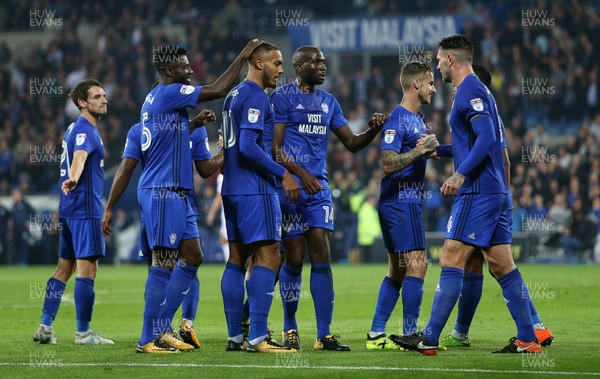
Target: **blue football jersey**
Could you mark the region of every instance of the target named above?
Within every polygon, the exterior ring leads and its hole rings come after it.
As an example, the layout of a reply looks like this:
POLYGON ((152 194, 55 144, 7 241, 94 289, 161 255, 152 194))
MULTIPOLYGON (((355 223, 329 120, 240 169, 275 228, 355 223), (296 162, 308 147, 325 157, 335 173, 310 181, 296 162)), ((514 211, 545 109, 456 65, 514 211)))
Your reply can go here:
POLYGON ((492 94, 478 78, 474 73, 466 77, 458 87, 450 114, 450 122, 454 155, 454 166, 456 171, 468 155, 475 143, 477 136, 472 127, 471 120, 476 117, 490 117, 493 124, 496 141, 481 164, 466 176, 463 186, 459 189, 459 193, 505 193, 506 188, 502 150, 503 136, 501 130, 501 124, 495 100, 492 94))
POLYGON ((159 84, 146 97, 141 110, 142 134, 140 140, 142 155, 146 163, 139 182, 138 188, 155 189, 165 188, 174 189, 193 189, 193 179, 191 175, 193 168, 189 146, 189 125, 187 107, 195 107, 202 87, 179 84, 159 84))
MULTIPOLYGON (((422 134, 428 134, 426 126, 423 120, 423 115, 419 114, 414 114, 399 104, 392 112, 382 128, 382 138, 380 151, 390 150, 400 154, 406 153, 414 149, 422 134)), ((412 163, 402 170, 383 177, 381 181, 380 194, 380 201, 408 203, 422 203, 424 191, 424 179, 427 160, 426 155, 418 158, 412 163)))
MULTIPOLYGON (((199 127, 194 130, 190 136, 190 147, 192 159, 194 161, 202 161, 211 159, 212 155, 211 155, 209 143, 207 133, 205 127, 199 127)), ((193 210, 194 215, 197 217, 199 216, 199 208, 196 199, 194 190, 189 190, 187 194, 189 200, 193 210)))
POLYGON ((81 116, 69 126, 63 137, 60 170, 60 185, 69 178, 69 173, 73 159, 74 151, 83 150, 87 152, 88 156, 85 162, 83 171, 77 185, 74 190, 65 195, 61 191, 59 205, 59 215, 64 218, 75 219, 102 218, 103 212, 104 162, 104 147, 99 131, 88 120, 81 116))
POLYGON ((129 158, 137 160, 141 165, 142 171, 145 166, 145 162, 141 150, 141 146, 140 142, 142 133, 142 123, 136 123, 128 131, 125 145, 123 153, 121 158, 129 158))
MULTIPOLYGON (((334 130, 348 124, 339 104, 333 95, 319 89, 311 93, 304 92, 295 82, 276 89, 272 94, 270 100, 274 109, 275 123, 286 123, 283 151, 298 165, 318 179, 324 188, 328 188, 328 177, 326 167, 326 158, 329 130, 334 130)), ((301 180, 295 176, 297 182, 301 186, 301 180)))
POLYGON ((212 155, 211 155, 209 142, 207 134, 205 127, 199 127, 194 130, 190 136, 190 146, 192 158, 193 161, 202 161, 211 159, 212 155))
POLYGON ((264 137, 266 129, 272 131, 274 125, 273 111, 268 97, 259 85, 250 81, 243 81, 230 92, 226 98, 223 109, 223 122, 222 127, 224 142, 224 158, 222 195, 276 194, 276 179, 273 175, 257 170, 254 164, 243 156, 240 152, 239 147, 240 130, 246 128, 260 131, 261 135, 257 142, 265 153, 271 156, 270 144, 265 144, 264 137))

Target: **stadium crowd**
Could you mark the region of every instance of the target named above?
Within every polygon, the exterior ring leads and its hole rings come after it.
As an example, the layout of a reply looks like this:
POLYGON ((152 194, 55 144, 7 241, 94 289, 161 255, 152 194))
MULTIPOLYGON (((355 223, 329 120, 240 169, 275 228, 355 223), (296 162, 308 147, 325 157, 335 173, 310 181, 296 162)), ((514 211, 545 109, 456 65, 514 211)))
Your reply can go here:
MULTIPOLYGON (((563 247, 566 253, 591 250, 600 227, 600 121, 598 63, 600 59, 600 7, 592 1, 571 0, 567 5, 534 0, 525 6, 510 2, 491 5, 461 1, 423 1, 409 6, 393 1, 379 0, 374 2, 354 1, 354 7, 336 7, 334 2, 308 1, 303 4, 321 17, 368 15, 402 16, 427 13, 462 14, 469 16, 461 32, 472 37, 475 47, 474 61, 486 65, 492 73, 492 88, 507 131, 514 204, 513 231, 535 232, 531 222, 550 234, 546 244, 563 247), (543 17, 548 27, 529 27, 531 19, 543 17), (529 9, 548 10, 543 15, 525 11, 529 9)), ((251 8, 274 23, 274 8, 295 7, 292 1, 257 1, 236 0, 203 4, 201 10, 189 0, 180 3, 143 0, 131 2, 108 2, 100 13, 98 3, 41 0, 34 7, 55 11, 52 17, 63 21, 46 47, 42 43, 17 48, 0 39, 0 195, 33 194, 57 192, 62 132, 78 113, 66 95, 74 84, 89 76, 104 84, 109 102, 109 114, 100 127, 106 148, 105 166, 108 171, 119 163, 127 129, 139 119, 139 109, 155 78, 151 57, 153 45, 180 44, 188 49, 195 84, 211 83, 227 66, 250 38, 242 13, 251 8), (168 34, 169 28, 182 27, 182 34, 168 34), (91 41, 80 38, 83 33, 95 36, 91 41)), ((332 260, 345 259, 350 248, 372 244, 372 228, 361 228, 361 215, 367 218, 377 196, 382 175, 377 141, 356 155, 349 153, 337 139, 330 140, 328 158, 330 180, 336 206, 336 231, 332 245, 332 260)), ((373 64, 367 73, 358 62, 329 71, 324 88, 335 95, 356 133, 366 126, 367 117, 374 112, 389 113, 403 96, 398 79, 400 69, 373 64)), ((429 161, 423 218, 427 231, 444 231, 452 199, 442 199, 438 188, 453 171, 450 161, 429 161)), ((7 262, 6 245, 11 246, 12 262, 24 262, 21 239, 29 239, 28 229, 21 226, 17 201, 13 209, 0 208, 0 229, 3 257, 0 262, 7 262)), ((446 116, 452 102, 451 88, 436 74, 437 93, 426 110, 426 123, 442 144, 451 142, 446 116)), ((11 0, 1 4, 0 31, 33 31, 30 1, 11 0)), ((215 192, 215 177, 195 183, 201 212, 209 209, 215 192)), ((201 232, 209 251, 218 249, 218 226, 201 221, 201 232)), ((223 103, 214 102, 210 106, 219 115, 223 103)), ((120 215, 124 226, 135 213, 120 215)), ((216 140, 216 128, 208 128, 212 140, 216 140)), ((388 58, 398 59, 395 51, 388 58)), ((259 21, 254 31, 262 30, 259 21)), ((432 51, 432 65, 437 64, 432 51)))

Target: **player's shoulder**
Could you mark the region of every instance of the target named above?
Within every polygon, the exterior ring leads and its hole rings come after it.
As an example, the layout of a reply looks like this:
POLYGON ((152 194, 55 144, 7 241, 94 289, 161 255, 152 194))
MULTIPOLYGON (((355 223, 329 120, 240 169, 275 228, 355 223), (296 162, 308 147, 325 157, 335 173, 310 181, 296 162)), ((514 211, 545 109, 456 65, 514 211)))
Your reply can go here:
POLYGON ((138 122, 138 123, 135 124, 131 126, 128 132, 128 135, 133 135, 137 134, 137 135, 141 134, 142 130, 142 124, 138 122))
POLYGON ((195 142, 203 141, 207 136, 206 128, 204 127, 197 127, 190 135, 190 140, 194 141, 195 142))

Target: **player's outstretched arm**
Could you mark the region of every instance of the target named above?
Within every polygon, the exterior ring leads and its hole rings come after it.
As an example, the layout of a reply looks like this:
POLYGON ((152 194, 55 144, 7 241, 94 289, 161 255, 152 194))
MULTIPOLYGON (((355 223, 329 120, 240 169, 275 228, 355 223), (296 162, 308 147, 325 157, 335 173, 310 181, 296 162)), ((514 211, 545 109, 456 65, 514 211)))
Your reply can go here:
POLYGON ((131 158, 123 158, 116 172, 110 191, 109 196, 106 202, 104 209, 103 217, 101 222, 103 234, 108 237, 112 235, 112 209, 127 187, 133 172, 138 163, 138 160, 131 158))
POLYGON ((435 135, 434 134, 430 134, 423 138, 423 143, 417 146, 412 150, 403 154, 392 150, 382 150, 381 153, 382 166, 385 174, 389 175, 402 170, 419 158, 424 155, 427 155, 435 151, 439 144, 435 135))
POLYGON ((69 173, 69 178, 63 182, 61 188, 63 193, 66 195, 71 191, 75 189, 85 166, 85 162, 88 156, 88 152, 84 150, 76 150, 73 155, 73 161, 69 173))
POLYGON ((365 147, 374 139, 389 116, 381 113, 374 113, 368 121, 369 128, 359 134, 354 135, 349 125, 347 124, 333 131, 347 149, 353 153, 355 153, 365 147))
POLYGON ((294 162, 292 158, 287 155, 283 148, 283 144, 285 135, 285 131, 286 123, 275 123, 272 147, 272 152, 273 158, 290 172, 300 178, 304 190, 309 194, 315 194, 323 188, 320 182, 312 175, 294 162))
POLYGON ((263 41, 257 39, 253 39, 245 47, 226 71, 212 84, 203 86, 202 90, 198 98, 198 102, 205 102, 225 97, 233 87, 245 62, 250 58, 252 53, 263 41))

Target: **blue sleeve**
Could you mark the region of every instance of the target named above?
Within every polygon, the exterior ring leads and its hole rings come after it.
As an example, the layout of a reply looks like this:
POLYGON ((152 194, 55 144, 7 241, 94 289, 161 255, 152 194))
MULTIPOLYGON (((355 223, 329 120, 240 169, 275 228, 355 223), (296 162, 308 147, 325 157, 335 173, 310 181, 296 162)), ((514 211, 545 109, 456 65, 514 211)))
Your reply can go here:
POLYGON ((189 107, 195 107, 198 101, 199 96, 203 86, 194 86, 179 84, 172 84, 170 85, 165 85, 161 98, 166 111, 170 111, 182 109, 189 107))
POLYGON ((278 91, 275 91, 271 96, 270 100, 273 107, 274 113, 274 123, 288 123, 289 107, 289 102, 286 96, 285 96, 278 91))
POLYGON ((192 157, 192 161, 203 161, 211 159, 212 157, 209 146, 209 143, 207 133, 205 127, 200 127, 195 129, 190 137, 190 145, 192 157))
POLYGON ((264 128, 264 124, 267 113, 272 111, 270 107, 271 107, 268 97, 258 94, 261 96, 251 96, 246 98, 243 105, 240 123, 240 130, 245 128, 250 129, 258 130, 262 131, 264 128))
POLYGON ((472 172, 475 168, 481 164, 496 141, 496 137, 494 131, 494 126, 490 116, 480 116, 472 119, 471 122, 473 129, 477 137, 475 142, 471 150, 465 160, 461 164, 456 171, 465 176, 472 172))
POLYGON ((505 127, 501 118, 499 117, 498 117, 500 128, 501 147, 502 148, 507 148, 506 135, 505 131, 505 127))
POLYGON ((78 150, 83 150, 90 154, 96 149, 99 144, 94 131, 84 127, 73 131, 72 133, 75 133, 75 143, 73 153, 78 150))
POLYGON ((451 144, 446 144, 442 145, 439 145, 436 150, 437 155, 440 157, 453 157, 453 149, 451 144))
POLYGON ((394 123, 399 121, 396 117, 389 117, 385 122, 383 126, 381 131, 382 137, 380 151, 387 150, 391 150, 400 153, 403 140, 403 136, 398 132, 404 129, 399 127, 394 123))
POLYGON ((333 130, 337 129, 344 126, 348 124, 347 120, 343 114, 341 107, 336 99, 332 96, 332 117, 330 123, 330 128, 333 130))
POLYGON ((277 163, 261 149, 257 142, 260 135, 260 130, 245 128, 240 130, 240 142, 239 151, 246 159, 254 164, 259 169, 275 176, 280 179, 282 178, 286 170, 285 168, 277 163))
POLYGON ((141 159, 141 146, 140 142, 141 136, 141 124, 138 123, 131 127, 128 132, 125 147, 121 158, 131 158, 140 161, 141 159))

